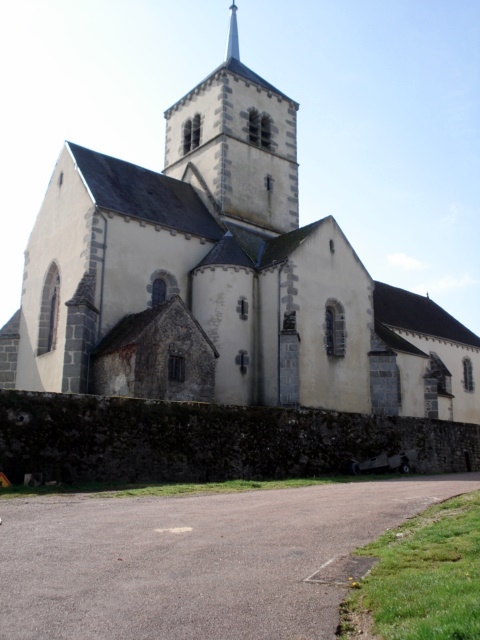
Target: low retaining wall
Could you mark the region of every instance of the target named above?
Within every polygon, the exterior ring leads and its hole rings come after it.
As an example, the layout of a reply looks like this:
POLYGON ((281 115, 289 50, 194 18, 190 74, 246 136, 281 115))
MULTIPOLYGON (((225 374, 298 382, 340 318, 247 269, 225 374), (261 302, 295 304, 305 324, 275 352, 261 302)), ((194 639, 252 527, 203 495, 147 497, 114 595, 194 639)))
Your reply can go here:
POLYGON ((238 478, 260 479, 265 478, 304 477, 345 471, 349 459, 365 459, 384 451, 395 453, 405 449, 417 448, 420 454, 414 469, 419 473, 480 471, 480 425, 417 419, 331 412, 322 410, 227 406, 190 403, 169 403, 127 398, 23 392, 0 390, 0 468, 14 484, 22 482, 24 473, 42 472, 47 479, 70 481, 208 481, 238 478))

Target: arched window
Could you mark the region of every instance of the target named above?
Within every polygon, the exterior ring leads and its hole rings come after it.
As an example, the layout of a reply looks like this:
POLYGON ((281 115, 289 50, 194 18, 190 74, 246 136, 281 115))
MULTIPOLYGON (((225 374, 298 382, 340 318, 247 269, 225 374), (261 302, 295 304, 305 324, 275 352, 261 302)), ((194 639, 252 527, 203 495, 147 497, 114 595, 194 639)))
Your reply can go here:
POLYGON ((334 327, 335 323, 335 315, 333 309, 327 306, 325 316, 325 341, 327 353, 329 355, 334 355, 335 349, 335 331, 334 327))
POLYGON ((434 352, 430 352, 430 368, 433 377, 437 379, 437 393, 441 395, 450 395, 452 390, 451 379, 451 374, 439 356, 434 352))
POLYGON ((255 109, 251 109, 249 112, 249 142, 255 145, 259 144, 260 137, 259 132, 259 112, 255 109))
POLYGON ((192 119, 190 118, 184 123, 183 128, 183 153, 186 154, 200 145, 201 137, 201 115, 197 113, 192 119))
POLYGON ((473 369, 472 364, 470 358, 464 358, 463 363, 463 371, 464 377, 463 382, 465 391, 474 391, 473 369))
POLYGON ((193 119, 192 128, 192 149, 196 148, 200 145, 201 131, 201 118, 200 114, 196 114, 193 119))
POLYGON ((174 275, 164 269, 156 269, 150 276, 150 280, 146 287, 148 295, 146 302, 147 308, 155 307, 170 299, 174 296, 180 294, 180 289, 177 280, 174 275))
POLYGON ((345 323, 344 307, 336 300, 328 300, 325 309, 325 335, 324 339, 326 352, 328 356, 341 357, 345 355, 346 346, 345 323))
POLYGON ((260 143, 262 148, 266 149, 270 149, 271 135, 271 118, 267 115, 263 115, 261 119, 261 141, 260 143))
POLYGON ((183 152, 184 154, 188 153, 191 149, 192 127, 192 120, 188 119, 184 124, 183 131, 183 152))
POLYGON ((261 114, 254 107, 248 110, 248 141, 252 144, 266 150, 270 150, 272 145, 272 125, 273 121, 269 115, 265 113, 261 114))
POLYGON ((156 278, 152 284, 152 307, 156 307, 165 302, 167 293, 167 286, 165 280, 162 278, 156 278))
POLYGON ((56 341, 56 334, 57 328, 58 318, 60 279, 57 274, 53 288, 53 290, 50 302, 50 310, 49 325, 47 345, 47 351, 51 351, 55 347, 56 341))
POLYGON ((60 277, 58 268, 56 264, 52 263, 49 268, 46 275, 42 292, 37 351, 37 355, 41 355, 48 352, 52 351, 56 348, 58 320, 60 301, 60 277))

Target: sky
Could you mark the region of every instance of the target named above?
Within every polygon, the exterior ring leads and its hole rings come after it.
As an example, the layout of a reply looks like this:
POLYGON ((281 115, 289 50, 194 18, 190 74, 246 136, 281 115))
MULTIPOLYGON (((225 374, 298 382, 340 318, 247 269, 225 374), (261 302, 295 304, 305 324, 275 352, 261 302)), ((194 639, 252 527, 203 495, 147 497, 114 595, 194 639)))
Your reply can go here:
MULTIPOLYGON (((301 105, 298 117, 298 160, 300 164, 300 226, 333 214, 372 278, 428 296, 480 336, 480 0, 289 0, 237 0, 241 61, 301 105)), ((0 216, 0 328, 20 306, 24 250, 64 140, 158 171, 164 169, 164 111, 223 62, 229 22, 230 0, 0 0, 1 130, 0 184, 2 197, 0 216)))

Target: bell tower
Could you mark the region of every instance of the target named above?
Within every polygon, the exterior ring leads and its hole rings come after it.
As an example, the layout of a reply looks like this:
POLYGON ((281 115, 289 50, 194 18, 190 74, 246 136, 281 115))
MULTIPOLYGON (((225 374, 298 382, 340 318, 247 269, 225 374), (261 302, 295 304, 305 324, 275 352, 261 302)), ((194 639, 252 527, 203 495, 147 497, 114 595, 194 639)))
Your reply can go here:
POLYGON ((165 175, 192 183, 211 210, 221 220, 257 227, 266 232, 285 233, 298 227, 297 113, 299 105, 243 64, 240 60, 236 5, 234 1, 230 8, 231 13, 225 61, 204 80, 166 111, 165 175))

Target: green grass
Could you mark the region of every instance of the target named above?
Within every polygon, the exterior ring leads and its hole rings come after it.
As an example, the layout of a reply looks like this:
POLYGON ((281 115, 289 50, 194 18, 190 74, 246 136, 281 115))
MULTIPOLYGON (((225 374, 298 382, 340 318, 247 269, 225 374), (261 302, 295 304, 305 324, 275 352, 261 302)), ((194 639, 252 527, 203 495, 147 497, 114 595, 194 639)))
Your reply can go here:
POLYGON ((250 480, 234 480, 222 482, 203 483, 92 483, 35 487, 13 486, 6 488, 0 488, 0 498, 33 497, 43 495, 56 495, 82 493, 86 493, 94 497, 131 497, 146 496, 167 497, 183 495, 241 492, 245 491, 295 488, 325 484, 330 484, 352 482, 368 482, 400 477, 397 475, 371 475, 367 476, 335 476, 301 479, 273 480, 258 481, 250 480))
MULTIPOLYGON (((347 612, 369 611, 373 619, 375 631, 385 640, 480 640, 480 491, 463 495, 430 508, 421 515, 409 521, 394 531, 389 531, 375 542, 358 551, 362 555, 373 555, 382 559, 357 589, 352 590, 350 599, 343 606, 347 612)), ((346 631, 344 637, 351 637, 346 631)))

